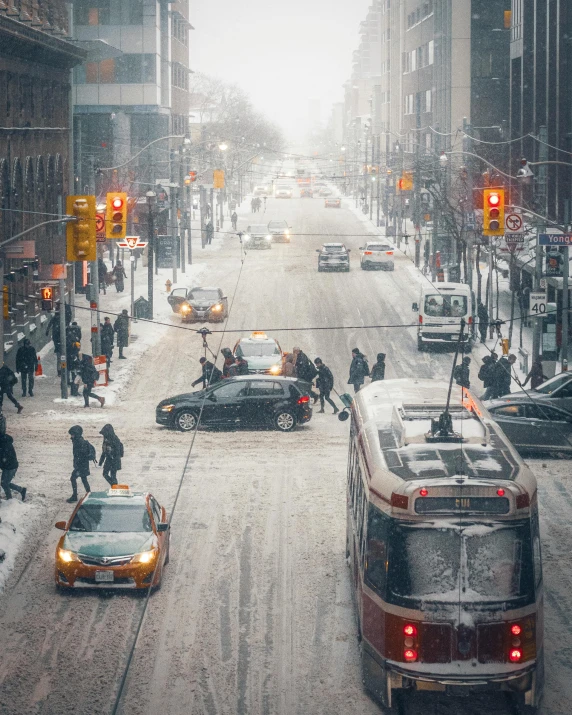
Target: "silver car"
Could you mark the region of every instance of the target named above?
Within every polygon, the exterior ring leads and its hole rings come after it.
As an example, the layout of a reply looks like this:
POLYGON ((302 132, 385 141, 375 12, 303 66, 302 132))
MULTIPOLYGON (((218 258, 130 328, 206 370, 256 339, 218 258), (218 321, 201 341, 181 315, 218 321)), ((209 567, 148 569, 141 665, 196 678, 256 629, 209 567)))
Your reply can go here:
POLYGON ((519 395, 505 397, 485 403, 492 417, 500 426, 517 450, 524 452, 554 452, 572 455, 572 413, 555 407, 549 400, 543 399, 530 400, 523 394, 524 399, 519 395))
POLYGON ((243 243, 246 249, 270 249, 272 246, 272 237, 266 224, 260 224, 258 225, 251 225, 247 227, 246 232, 242 237, 243 243))

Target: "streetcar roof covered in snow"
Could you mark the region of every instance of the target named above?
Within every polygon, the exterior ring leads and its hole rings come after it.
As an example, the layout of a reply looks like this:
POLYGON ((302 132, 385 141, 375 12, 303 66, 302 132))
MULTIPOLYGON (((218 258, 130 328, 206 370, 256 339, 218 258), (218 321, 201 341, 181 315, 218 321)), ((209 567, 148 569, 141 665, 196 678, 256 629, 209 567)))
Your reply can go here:
POLYGON ((524 489, 534 491, 536 487, 532 474, 479 400, 468 391, 457 386, 453 387, 449 412, 452 423, 452 431, 458 438, 453 440, 441 439, 433 429, 446 408, 448 383, 443 381, 402 379, 377 381, 364 388, 356 395, 353 406, 353 429, 358 430, 371 481, 377 484, 376 489, 382 493, 390 492, 402 481, 437 479, 456 477, 484 480, 525 480, 524 489))

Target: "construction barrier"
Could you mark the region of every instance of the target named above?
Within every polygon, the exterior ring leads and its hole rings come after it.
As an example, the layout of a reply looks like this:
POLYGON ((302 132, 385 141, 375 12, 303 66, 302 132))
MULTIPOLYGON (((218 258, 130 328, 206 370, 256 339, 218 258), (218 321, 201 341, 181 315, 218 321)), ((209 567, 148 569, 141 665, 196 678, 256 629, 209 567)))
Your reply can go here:
POLYGON ((43 370, 41 362, 41 359, 39 355, 37 355, 37 367, 35 372, 35 376, 38 377, 43 376, 43 370))
POLYGON ((95 356, 93 360, 96 368, 98 372, 98 379, 96 383, 96 387, 104 386, 108 386, 108 379, 107 360, 105 355, 101 355, 99 356, 95 356))

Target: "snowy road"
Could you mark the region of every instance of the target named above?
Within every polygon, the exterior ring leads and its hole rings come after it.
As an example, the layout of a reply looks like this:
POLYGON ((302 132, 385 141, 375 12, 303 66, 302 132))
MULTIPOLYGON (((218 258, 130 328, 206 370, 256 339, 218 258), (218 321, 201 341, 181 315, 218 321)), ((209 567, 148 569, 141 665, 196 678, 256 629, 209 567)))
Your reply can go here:
MULTIPOLYGON (((173 519, 171 560, 161 590, 152 596, 132 663, 119 712, 129 715, 217 715, 372 714, 380 711, 362 691, 354 615, 345 560, 345 471, 348 423, 341 423, 328 412, 292 434, 241 431, 198 434, 173 519)), ((111 420, 127 448, 121 480, 153 492, 171 511, 192 437, 157 428, 153 411, 159 399, 187 390, 199 371, 200 339, 193 333, 167 328, 163 341, 147 354, 125 400, 104 411, 64 411, 50 421, 38 414, 24 414, 22 424, 30 445, 21 449, 21 465, 31 491, 42 504, 42 514, 0 601, 0 714, 5 715, 87 715, 110 712, 144 601, 135 595, 56 594, 53 584, 53 554, 58 535, 52 524, 70 513, 67 503, 70 451, 66 429, 79 420, 92 440, 104 423, 111 420)), ((233 304, 228 330, 266 329, 288 352, 297 344, 312 357, 319 355, 333 370, 338 391, 345 390, 351 349, 356 345, 373 361, 378 351, 387 352, 388 377, 445 377, 452 361, 449 354, 417 353, 415 331, 399 329, 272 332, 271 328, 412 323, 411 302, 417 299, 418 280, 407 258, 397 256, 395 273, 360 271, 358 247, 365 242, 363 226, 349 210, 324 209, 322 200, 268 201, 267 215, 257 214, 254 221, 286 218, 293 227, 293 243, 248 253, 242 267, 236 238, 227 240, 224 249, 210 254, 205 284, 220 286, 233 304), (328 240, 344 240, 352 250, 352 271, 348 274, 317 273, 315 249, 328 240)), ((569 525, 572 506, 569 463, 539 462, 534 463, 541 487, 547 593, 547 691, 543 715, 563 715, 572 711, 571 649, 567 646, 572 608, 568 555, 572 549, 569 525)), ((406 703, 406 715, 512 713, 504 700, 445 700, 423 696, 406 703)), ((222 337, 222 346, 233 346, 239 333, 222 337)), ((92 486, 102 488, 104 481, 97 473, 92 486)), ((211 346, 217 351, 221 336, 211 337, 211 346)))

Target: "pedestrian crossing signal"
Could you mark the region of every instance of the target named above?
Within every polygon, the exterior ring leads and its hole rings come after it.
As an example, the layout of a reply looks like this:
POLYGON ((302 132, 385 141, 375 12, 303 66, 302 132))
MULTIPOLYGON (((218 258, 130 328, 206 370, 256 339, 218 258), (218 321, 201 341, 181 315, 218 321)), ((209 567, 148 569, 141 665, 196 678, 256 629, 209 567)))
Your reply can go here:
POLYGON ((53 307, 53 289, 51 286, 41 287, 41 294, 42 310, 48 312, 52 311, 53 307))

